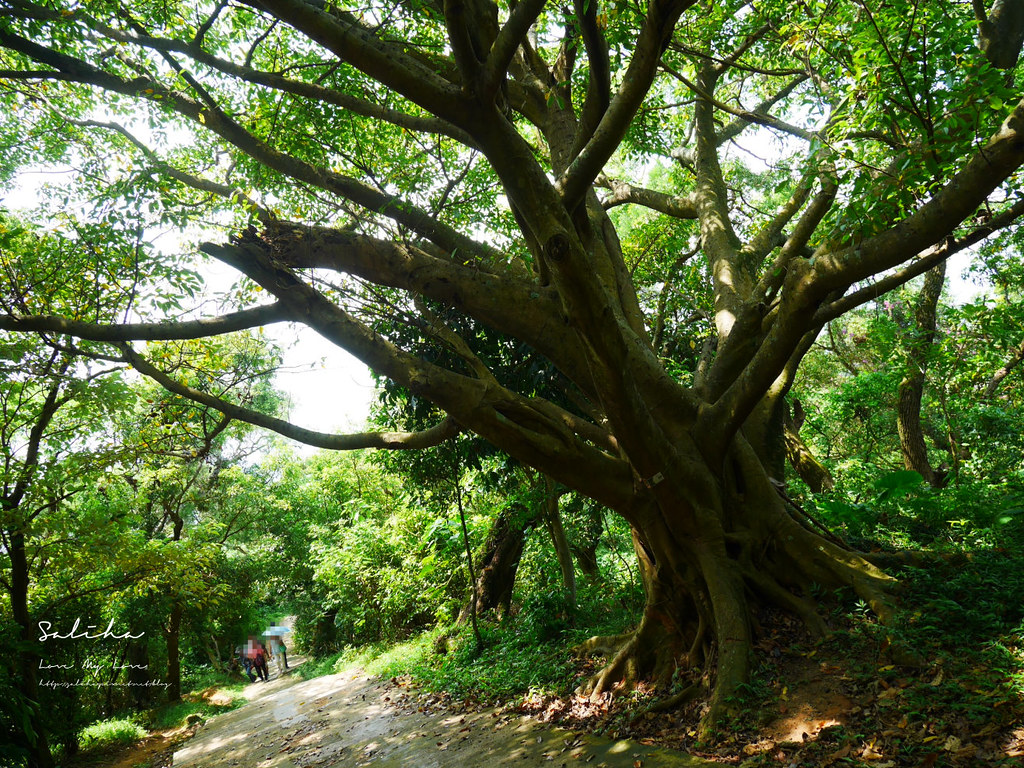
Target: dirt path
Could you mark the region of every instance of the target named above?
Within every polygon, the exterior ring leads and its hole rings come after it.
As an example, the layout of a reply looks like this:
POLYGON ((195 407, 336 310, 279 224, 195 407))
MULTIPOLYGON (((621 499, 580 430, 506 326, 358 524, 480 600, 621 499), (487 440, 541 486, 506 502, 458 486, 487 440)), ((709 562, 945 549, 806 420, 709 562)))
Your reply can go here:
POLYGON ((173 756, 174 768, 319 768, 373 766, 384 768, 475 768, 479 766, 543 765, 618 768, 669 768, 711 766, 709 762, 677 752, 621 741, 615 742, 586 735, 578 735, 539 724, 532 719, 491 710, 463 714, 435 711, 391 682, 374 680, 352 670, 307 681, 288 675, 249 686, 245 693, 250 702, 237 710, 218 716, 173 756))

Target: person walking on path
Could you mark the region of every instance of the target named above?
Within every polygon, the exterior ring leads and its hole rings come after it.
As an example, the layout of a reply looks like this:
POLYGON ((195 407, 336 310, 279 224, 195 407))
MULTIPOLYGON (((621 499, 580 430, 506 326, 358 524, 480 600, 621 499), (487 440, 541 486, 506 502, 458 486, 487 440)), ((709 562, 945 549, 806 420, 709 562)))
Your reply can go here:
POLYGON ((283 674, 284 671, 288 669, 287 658, 287 650, 282 638, 276 635, 271 635, 268 640, 270 650, 279 674, 283 674))
POLYGON ((235 651, 239 661, 245 674, 251 683, 256 681, 256 677, 253 672, 253 660, 249 658, 246 646, 238 646, 235 651))
POLYGON ((255 636, 250 636, 246 648, 246 655, 251 664, 252 668, 255 669, 259 679, 265 682, 269 680, 269 672, 266 659, 266 650, 255 636))
POLYGON ((268 660, 269 654, 267 649, 262 642, 257 641, 257 661, 260 667, 263 681, 266 682, 269 680, 269 667, 268 660))

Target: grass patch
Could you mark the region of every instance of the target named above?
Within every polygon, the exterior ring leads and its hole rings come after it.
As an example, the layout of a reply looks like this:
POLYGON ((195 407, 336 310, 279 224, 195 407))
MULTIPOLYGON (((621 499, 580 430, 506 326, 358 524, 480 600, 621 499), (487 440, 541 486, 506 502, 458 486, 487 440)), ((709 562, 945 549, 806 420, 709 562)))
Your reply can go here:
POLYGON ((491 701, 531 693, 564 695, 578 684, 580 664, 571 649, 593 634, 613 634, 624 629, 620 624, 591 626, 584 620, 581 629, 569 627, 564 609, 544 604, 535 610, 525 609, 515 617, 500 623, 480 620, 482 647, 478 649, 470 627, 436 627, 403 642, 386 644, 368 644, 304 664, 299 673, 307 679, 358 666, 368 674, 384 677, 408 675, 427 691, 448 693, 456 697, 491 701))
POLYGON ((165 729, 181 727, 186 724, 189 715, 198 715, 205 721, 217 715, 237 708, 248 702, 242 694, 245 683, 232 683, 226 685, 212 686, 203 691, 195 690, 184 696, 182 701, 162 706, 150 712, 150 726, 154 729, 165 729))
POLYGON ((345 668, 357 663, 353 658, 358 655, 350 648, 343 651, 314 659, 310 659, 296 668, 296 674, 303 679, 307 680, 339 672, 345 668))
POLYGON ((567 637, 542 643, 499 625, 481 624, 483 647, 478 650, 470 628, 461 628, 448 636, 437 630, 423 634, 411 641, 384 650, 366 663, 367 672, 383 676, 410 675, 428 691, 445 691, 459 698, 473 697, 488 700, 504 698, 534 691, 563 693, 570 689, 576 673, 576 662, 569 649, 574 643, 567 637))
POLYGON ((148 735, 147 730, 132 719, 128 718, 101 720, 90 725, 79 732, 79 746, 84 751, 101 750, 131 744, 148 735))
POLYGON ((492 700, 536 690, 565 691, 576 672, 569 644, 565 641, 542 644, 496 625, 482 624, 483 648, 477 653, 473 636, 468 627, 456 630, 437 628, 423 633, 405 642, 387 645, 367 645, 322 659, 316 663, 304 665, 303 676, 313 677, 336 672, 357 665, 371 675, 386 677, 409 675, 426 690, 435 692, 444 691, 456 696, 492 700))

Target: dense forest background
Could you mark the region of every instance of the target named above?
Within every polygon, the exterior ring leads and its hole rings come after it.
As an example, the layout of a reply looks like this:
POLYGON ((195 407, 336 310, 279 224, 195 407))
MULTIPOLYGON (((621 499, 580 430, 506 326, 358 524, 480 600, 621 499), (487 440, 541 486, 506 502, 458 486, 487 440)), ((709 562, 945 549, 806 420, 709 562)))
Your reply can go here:
POLYGON ((849 720, 809 732, 804 765, 883 760, 904 765, 1012 760, 1024 753, 1024 271, 1020 243, 1024 113, 1017 83, 1024 25, 1015 3, 582 1, 561 6, 539 0, 369 3, 0 0, 0 452, 0 763, 36 768, 97 757, 107 745, 243 703, 234 648, 266 626, 294 616, 288 643, 311 675, 358 663, 465 699, 513 701, 573 719, 586 709, 607 735, 637 734, 733 761, 787 759, 757 744, 760 713, 787 705, 792 681, 839 671, 858 697, 849 720), (286 322, 349 351, 373 369, 378 388, 365 432, 339 435, 288 423, 297 394, 279 388, 282 351, 264 327, 286 322), (230 692, 217 706, 202 694, 218 687, 230 692), (233 270, 214 278, 213 259, 233 270))
MULTIPOLYGON (((290 648, 319 659, 318 672, 333 671, 370 649, 369 659, 399 644, 392 671, 411 671, 455 694, 502 698, 542 690, 571 691, 582 669, 571 650, 592 635, 626 631, 642 612, 643 596, 628 526, 596 504, 469 437, 416 453, 307 451, 179 399, 120 366, 93 363, 19 336, 6 339, 3 391, 5 498, 26 523, 19 562, 17 530, 5 530, 3 667, 4 759, 18 761, 35 728, 43 727, 64 757, 181 721, 190 713, 218 711, 181 693, 241 682, 231 660, 235 646, 287 614, 297 617, 290 648), (42 646, 38 705, 19 695, 19 640, 11 612, 21 583, 32 620, 65 634, 77 620, 138 639, 48 640, 42 646), (476 587, 479 646, 468 621, 472 607, 469 566, 476 587)), ((784 498, 811 524, 860 551, 895 552, 889 565, 929 563, 930 575, 912 574, 927 600, 904 631, 937 650, 970 639, 971 663, 992 664, 1008 696, 1021 696, 1024 577, 1019 556, 1024 540, 1024 385, 1017 367, 1024 357, 1020 275, 994 250, 971 267, 971 297, 942 295, 936 303, 934 328, 923 340, 915 321, 924 285, 913 284, 829 325, 814 344, 792 394, 784 498), (932 482, 906 467, 899 426, 900 391, 911 359, 923 361, 921 428, 927 439, 932 482)), ((217 350, 174 350, 179 375, 190 371, 204 386, 285 414, 288 398, 272 386, 279 351, 258 336, 235 337, 217 350), (210 367, 231 373, 217 380, 202 373, 210 367)), ((853 595, 834 597, 832 628, 855 624, 875 649, 898 629, 879 627, 853 595)), ((384 386, 372 415, 382 429, 408 417, 415 403, 384 386)), ((678 346, 689 350, 694 342, 681 333, 678 346)), ((6 238, 24 235, 9 221, 6 238)))

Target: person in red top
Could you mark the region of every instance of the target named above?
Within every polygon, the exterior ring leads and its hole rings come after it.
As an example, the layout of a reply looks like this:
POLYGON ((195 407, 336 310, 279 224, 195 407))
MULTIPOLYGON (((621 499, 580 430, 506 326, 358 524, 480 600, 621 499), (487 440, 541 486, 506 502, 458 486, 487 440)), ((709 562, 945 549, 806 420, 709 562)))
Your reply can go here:
POLYGON ((265 649, 255 636, 249 636, 245 653, 257 675, 260 680, 265 681, 269 680, 269 672, 267 662, 267 654, 265 649))

